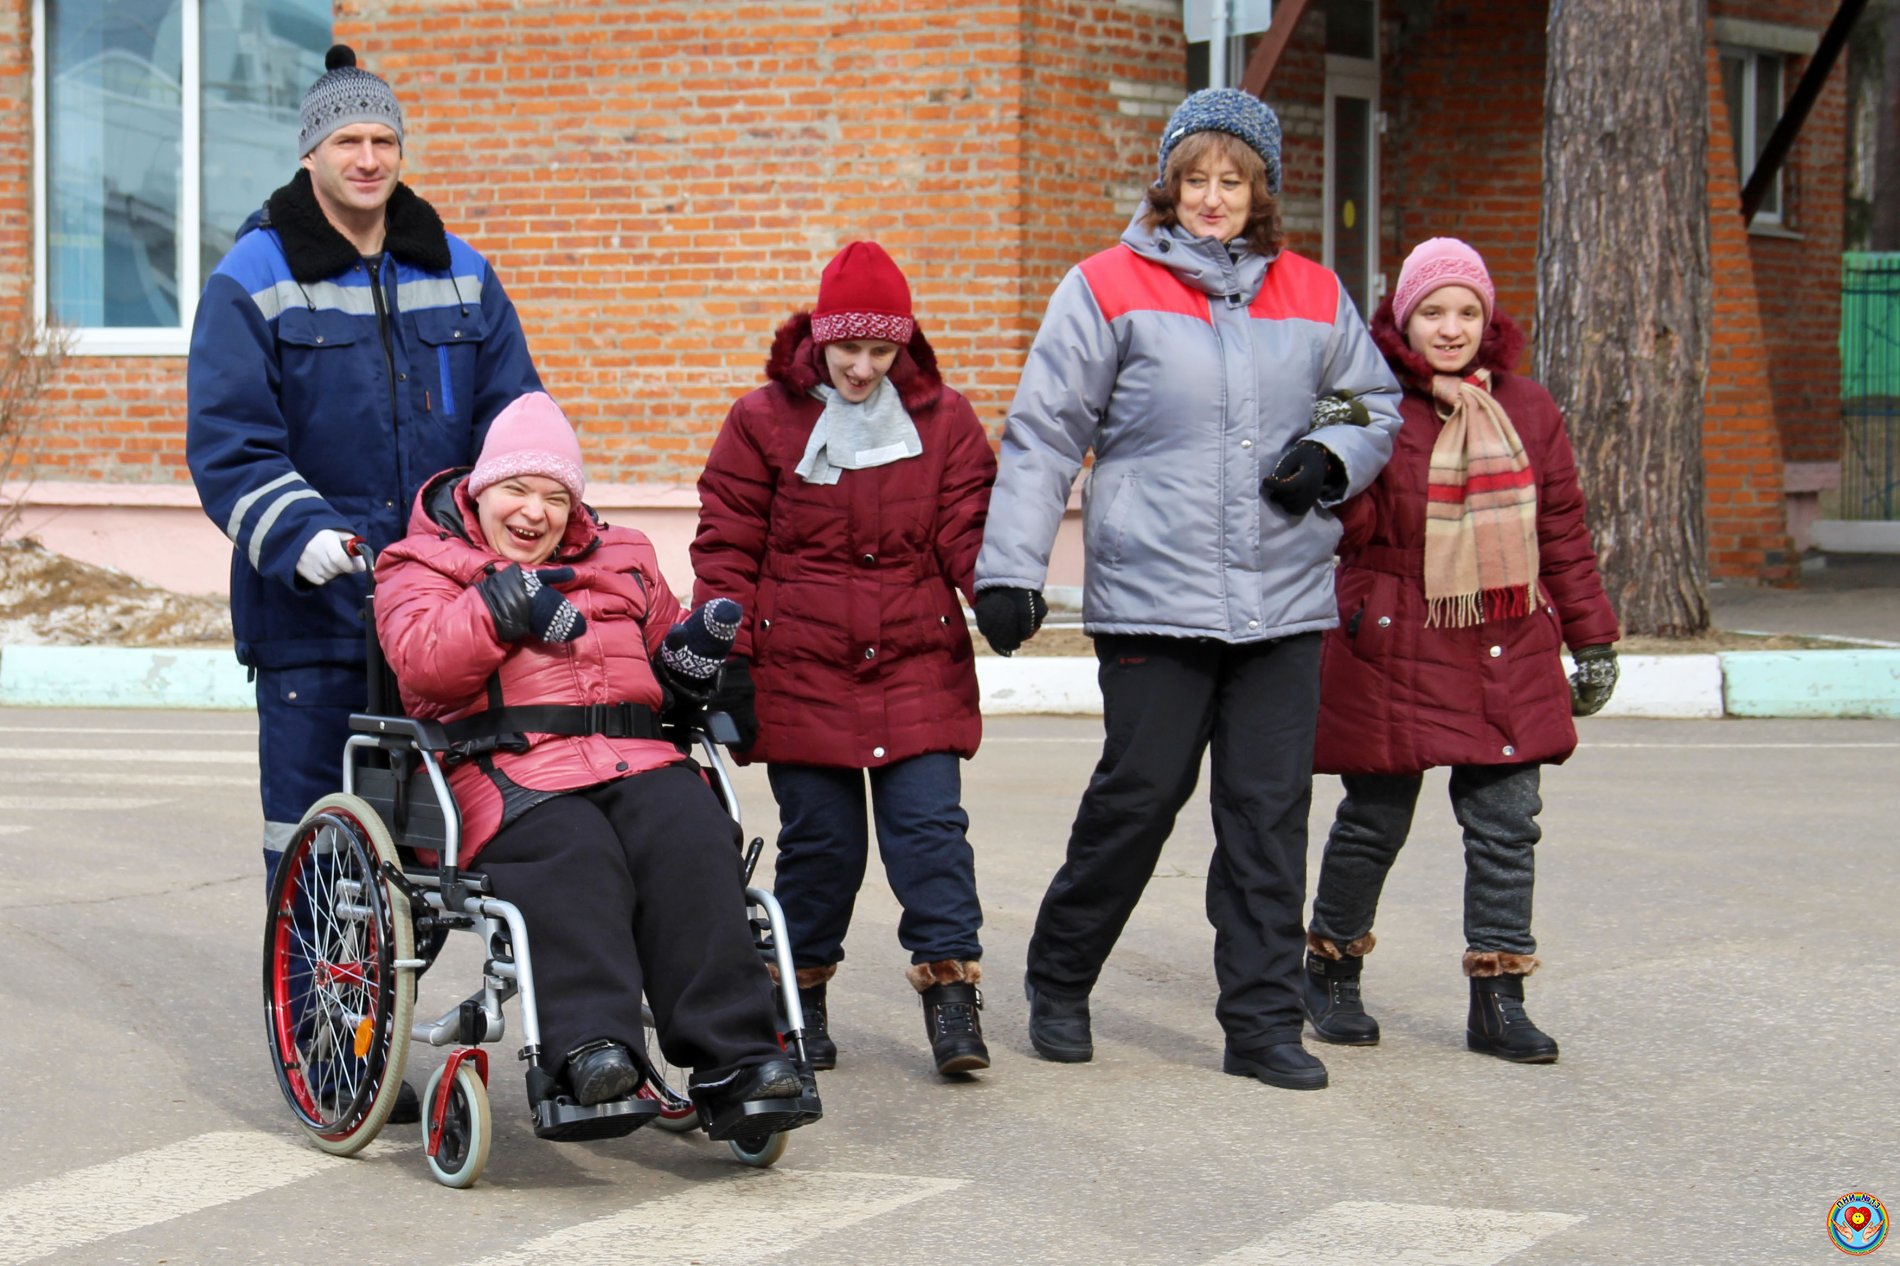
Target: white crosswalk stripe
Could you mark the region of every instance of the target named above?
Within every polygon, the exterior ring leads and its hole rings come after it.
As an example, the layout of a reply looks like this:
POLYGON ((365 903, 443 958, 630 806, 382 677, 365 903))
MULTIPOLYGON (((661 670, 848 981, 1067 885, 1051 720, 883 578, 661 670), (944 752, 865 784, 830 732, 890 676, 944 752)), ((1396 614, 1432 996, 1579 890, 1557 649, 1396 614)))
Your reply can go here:
POLYGON ((313 1176, 338 1162, 315 1149, 282 1138, 243 1132, 212 1132, 0 1193, 0 1266, 10 1266, 239 1200, 313 1176))
POLYGON ((822 1236, 965 1185, 965 1180, 862 1173, 829 1173, 776 1170, 767 1174, 747 1173, 539 1237, 510 1252, 483 1260, 475 1266, 525 1266, 555 1261, 571 1266, 599 1263, 621 1266, 675 1266, 690 1261, 703 1266, 741 1266, 772 1258, 822 1236))
POLYGON ((138 797, 80 797, 49 795, 0 795, 0 812, 40 811, 44 812, 127 811, 165 803, 164 798, 138 797))
POLYGON ((1490 1266, 1583 1220, 1580 1216, 1555 1212, 1523 1211, 1377 1202, 1339 1202, 1278 1230, 1263 1239, 1204 1262, 1200 1266, 1362 1266, 1366 1263, 1402 1263, 1406 1266, 1490 1266))
POLYGON ((43 763, 56 761, 86 764, 104 762, 225 765, 230 764, 255 764, 258 755, 253 751, 236 751, 189 748, 183 750, 150 748, 48 748, 18 746, 0 746, 0 757, 9 762, 43 763))

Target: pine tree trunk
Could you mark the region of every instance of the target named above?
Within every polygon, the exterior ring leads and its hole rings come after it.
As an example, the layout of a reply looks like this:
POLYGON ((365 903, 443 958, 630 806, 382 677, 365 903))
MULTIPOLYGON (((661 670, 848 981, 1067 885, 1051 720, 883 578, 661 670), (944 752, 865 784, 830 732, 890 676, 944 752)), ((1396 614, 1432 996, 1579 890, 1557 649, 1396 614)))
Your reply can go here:
POLYGON ((1710 255, 1706 172, 1707 146, 1706 0, 1550 0, 1545 111, 1543 202, 1538 257, 1536 372, 1567 418, 1606 585, 1627 634, 1688 637, 1706 629, 1709 622, 1702 437, 1710 310, 1710 255))

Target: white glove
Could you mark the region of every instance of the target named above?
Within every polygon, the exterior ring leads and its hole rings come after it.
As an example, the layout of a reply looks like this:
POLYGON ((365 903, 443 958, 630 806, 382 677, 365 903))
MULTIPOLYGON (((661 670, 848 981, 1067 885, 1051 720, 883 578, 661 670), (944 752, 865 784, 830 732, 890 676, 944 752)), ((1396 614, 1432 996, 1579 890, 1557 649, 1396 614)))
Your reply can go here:
POLYGON ((363 557, 348 550, 345 545, 354 538, 352 534, 332 529, 326 529, 318 532, 305 546, 295 568, 297 576, 310 586, 319 586, 339 576, 366 570, 366 563, 363 557))

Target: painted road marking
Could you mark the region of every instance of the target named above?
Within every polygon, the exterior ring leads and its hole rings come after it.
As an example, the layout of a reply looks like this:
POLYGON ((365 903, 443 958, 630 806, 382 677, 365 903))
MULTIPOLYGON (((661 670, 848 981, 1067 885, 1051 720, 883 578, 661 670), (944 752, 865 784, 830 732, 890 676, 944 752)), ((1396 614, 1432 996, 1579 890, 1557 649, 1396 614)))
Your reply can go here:
POLYGON ((674 1266, 689 1261, 705 1266, 738 1266, 777 1256, 830 1233, 963 1186, 966 1180, 884 1174, 775 1171, 709 1183, 620 1213, 550 1233, 499 1256, 485 1259, 476 1266, 524 1266, 552 1261, 575 1266, 594 1262, 630 1266, 674 1266))
POLYGON ((0 795, 0 811, 42 811, 49 812, 102 811, 125 811, 144 808, 165 803, 164 798, 96 797, 76 797, 29 795, 0 795))
MULTIPOLYGON (((171 772, 159 773, 65 770, 52 775, 41 770, 39 778, 56 780, 59 786, 159 787, 256 787, 258 778, 250 774, 198 774, 171 772)), ((0 786, 19 781, 10 778, 4 762, 0 760, 0 786)), ((0 747, 0 756, 8 750, 0 747)))
POLYGON ((0 746, 0 756, 11 762, 45 762, 56 761, 93 762, 110 760, 132 762, 175 764, 256 764, 257 752, 200 749, 174 750, 143 748, 49 748, 0 746))
POLYGON ((9 1266, 192 1214, 308 1178, 336 1164, 333 1159, 311 1147, 257 1133, 216 1131, 0 1193, 0 1266, 9 1266))
POLYGON ((1553 1212, 1531 1212, 1378 1202, 1339 1202, 1276 1231, 1266 1238, 1210 1260, 1201 1266, 1360 1266, 1372 1262, 1402 1262, 1407 1266, 1490 1266, 1583 1220, 1580 1216, 1553 1212))
POLYGON ((133 737, 144 735, 232 736, 256 738, 257 728, 239 729, 213 728, 154 728, 0 725, 0 734, 16 733, 27 734, 107 734, 133 737))

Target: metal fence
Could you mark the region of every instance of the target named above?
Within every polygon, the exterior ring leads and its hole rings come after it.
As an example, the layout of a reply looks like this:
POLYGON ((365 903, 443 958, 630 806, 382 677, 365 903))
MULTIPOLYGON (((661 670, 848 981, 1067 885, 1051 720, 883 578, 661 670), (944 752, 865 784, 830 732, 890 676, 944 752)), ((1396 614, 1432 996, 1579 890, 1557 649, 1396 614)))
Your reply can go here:
POLYGON ((1843 448, 1840 518, 1863 520, 1900 520, 1900 252, 1844 253, 1841 339, 1843 448))

